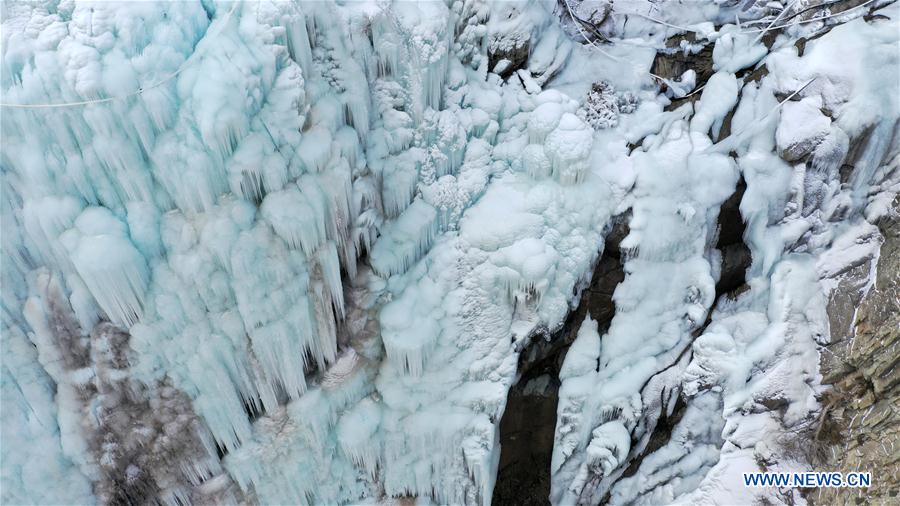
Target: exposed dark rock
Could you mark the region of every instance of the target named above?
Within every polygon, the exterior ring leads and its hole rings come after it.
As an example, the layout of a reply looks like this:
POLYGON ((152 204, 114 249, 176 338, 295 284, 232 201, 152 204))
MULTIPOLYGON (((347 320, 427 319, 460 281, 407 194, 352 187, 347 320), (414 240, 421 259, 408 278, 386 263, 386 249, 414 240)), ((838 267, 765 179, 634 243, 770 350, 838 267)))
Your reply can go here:
POLYGON ((807 39, 803 37, 801 37, 794 44, 797 49, 798 53, 798 56, 802 57, 804 54, 807 41, 807 39))
POLYGON ((831 342, 821 354, 820 365, 824 383, 833 385, 822 399, 823 411, 813 438, 814 447, 813 462, 815 468, 846 472, 855 471, 872 471, 872 486, 868 488, 827 488, 811 491, 807 496, 809 503, 814 505, 858 503, 887 504, 894 502, 900 487, 900 390, 900 288, 900 198, 894 200, 893 215, 883 218, 878 224, 884 239, 878 260, 875 283, 866 293, 865 288, 870 265, 866 262, 844 272, 829 302, 828 311, 831 327, 831 342))
POLYGON ((500 424, 501 443, 501 459, 492 504, 499 505, 547 505, 550 491, 550 461, 552 455, 558 397, 559 380, 557 375, 546 374, 521 380, 509 392, 506 410, 500 424))
MULTIPOLYGON (((688 70, 693 70, 696 74, 696 86, 700 87, 714 74, 712 57, 713 45, 707 42, 697 42, 694 32, 673 37, 667 40, 666 45, 668 50, 657 52, 650 72, 665 79, 676 80, 688 70), (704 45, 696 52, 681 50, 682 42, 689 46, 704 45)), ((676 109, 686 102, 691 102, 699 100, 701 93, 696 93, 688 97, 673 99, 671 104, 665 109, 670 110, 676 109)), ((665 91, 666 86, 664 84, 661 91, 665 91)))
POLYGON ((488 68, 505 78, 511 75, 517 70, 523 67, 528 59, 530 48, 530 41, 529 34, 521 33, 516 32, 492 39, 488 46, 488 68))
POLYGON ((718 219, 718 227, 719 233, 716 248, 720 250, 722 255, 722 262, 720 278, 716 286, 717 295, 733 291, 745 284, 745 273, 751 262, 751 252, 743 240, 745 225, 741 216, 739 207, 746 188, 746 183, 742 177, 738 183, 734 193, 725 201, 721 207, 718 219))
POLYGON ((211 436, 195 412, 190 398, 165 378, 148 385, 134 379, 131 373, 129 334, 111 323, 101 320, 86 337, 60 285, 49 276, 41 296, 48 309, 47 323, 53 342, 42 343, 48 352, 58 354, 63 375, 57 377, 57 395, 65 397, 74 393, 76 404, 67 404, 68 416, 76 416, 92 456, 88 464, 96 475, 94 492, 101 504, 124 505, 195 503, 215 503, 233 500, 236 489, 230 479, 223 474, 211 436), (214 486, 202 486, 215 475, 220 475, 214 486))
POLYGON ((650 71, 659 76, 669 79, 676 79, 688 70, 694 70, 697 75, 697 84, 705 82, 714 74, 712 66, 712 44, 697 41, 696 36, 693 32, 684 34, 669 38, 666 42, 667 51, 658 51, 650 71), (682 42, 691 46, 703 44, 702 48, 696 52, 681 50, 682 42))
POLYGON ((212 439, 194 411, 190 399, 166 379, 149 388, 131 379, 128 369, 128 333, 107 322, 101 322, 91 331, 91 356, 96 375, 97 397, 91 402, 96 406, 97 424, 90 433, 89 440, 102 470, 100 479, 95 485, 95 492, 103 503, 129 505, 171 502, 175 499, 196 502, 218 501, 228 497, 207 496, 199 491, 198 485, 213 477, 214 473, 221 472, 217 458, 211 455, 207 446, 212 439), (186 473, 184 469, 193 469, 196 477, 186 473))
POLYGON ((867 145, 875 128, 875 125, 871 125, 864 130, 862 134, 857 137, 851 142, 849 150, 840 171, 841 184, 845 184, 849 183, 851 176, 867 145))
POLYGON ((613 217, 609 225, 609 229, 605 236, 606 240, 604 252, 604 256, 610 256, 617 259, 621 257, 621 252, 619 246, 621 242, 628 234, 630 230, 629 224, 632 214, 631 208, 618 216, 613 217))
MULTIPOLYGON (((638 470, 643 461, 643 457, 652 453, 661 448, 671 439, 672 431, 681 420, 687 406, 683 397, 679 395, 676 400, 670 416, 666 410, 662 410, 651 435, 648 443, 642 454, 641 458, 634 459, 622 474, 622 478, 633 476, 638 470)), ((608 494, 600 504, 606 504, 609 498, 608 494)))
MULTIPOLYGON (((500 423, 501 458, 493 499, 493 504, 547 504, 550 488, 550 465, 556 421, 560 368, 581 324, 588 315, 597 322, 601 335, 606 331, 616 311, 612 296, 618 284, 624 280, 623 262, 619 245, 629 232, 630 211, 611 219, 603 254, 594 269, 590 283, 582 292, 579 304, 570 314, 562 328, 551 336, 534 336, 520 355, 518 370, 521 378, 509 391, 506 409, 500 423)), ((739 208, 747 184, 741 178, 732 196, 722 206, 719 216, 717 248, 722 251, 722 274, 717 287, 717 297, 735 290, 744 285, 745 272, 750 263, 750 253, 743 241, 744 227, 739 208)), ((667 443, 686 406, 680 396, 674 396, 674 409, 661 406, 659 419, 650 427, 647 442, 637 453, 629 458, 630 463, 623 476, 628 476, 637 472, 644 457, 667 443)), ((703 332, 701 327, 695 335, 703 332)))
POLYGON ((625 277, 619 254, 619 242, 628 234, 627 215, 615 218, 603 253, 594 270, 591 281, 581 294, 579 305, 571 312, 562 328, 548 340, 536 335, 520 355, 519 368, 520 379, 509 391, 506 409, 500 423, 500 464, 492 502, 496 505, 547 505, 550 492, 550 467, 556 423, 560 369, 566 353, 574 340, 584 318, 588 315, 598 322, 601 334, 607 329, 615 310, 612 295, 616 287, 625 277))

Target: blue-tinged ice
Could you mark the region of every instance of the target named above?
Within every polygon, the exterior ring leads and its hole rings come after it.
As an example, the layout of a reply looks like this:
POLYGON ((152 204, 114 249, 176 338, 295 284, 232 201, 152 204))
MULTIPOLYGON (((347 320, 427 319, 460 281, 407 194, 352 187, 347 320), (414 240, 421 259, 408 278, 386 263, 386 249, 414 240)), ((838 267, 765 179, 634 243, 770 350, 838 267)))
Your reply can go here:
MULTIPOLYGON (((896 122, 896 31, 890 22, 863 19, 861 10, 781 30, 771 41, 760 28, 793 7, 776 2, 580 1, 339 2, 4 2, 2 29, 2 381, 2 503, 157 502, 161 503, 360 504, 414 498, 422 503, 489 504, 498 472, 501 420, 522 350, 545 332, 561 329, 602 254, 612 217, 629 213, 629 232, 619 246, 627 276, 615 291, 616 313, 607 331, 586 318, 561 367, 550 501, 557 503, 654 503, 764 500, 728 481, 735 472, 784 455, 775 438, 813 419, 818 407, 817 345, 827 330, 823 291, 846 263, 873 256, 874 220, 888 212, 898 189, 896 122), (745 292, 715 303, 723 253, 716 249, 719 209, 742 181, 747 185, 740 209, 752 258, 745 292), (712 44, 712 76, 702 84, 693 69, 668 79, 648 74, 657 52, 695 54, 712 44), (670 440, 649 452, 657 421, 672 414, 676 398, 687 404, 670 440), (862 136, 852 172, 841 182, 842 165, 862 136), (666 48, 667 37, 692 32, 692 42, 666 48), (773 396, 785 400, 782 411, 762 408, 773 396), (590 35, 576 16, 598 25, 590 35), (809 37, 801 56, 794 40, 809 37)), ((898 8, 877 3, 880 14, 896 19, 898 8)))

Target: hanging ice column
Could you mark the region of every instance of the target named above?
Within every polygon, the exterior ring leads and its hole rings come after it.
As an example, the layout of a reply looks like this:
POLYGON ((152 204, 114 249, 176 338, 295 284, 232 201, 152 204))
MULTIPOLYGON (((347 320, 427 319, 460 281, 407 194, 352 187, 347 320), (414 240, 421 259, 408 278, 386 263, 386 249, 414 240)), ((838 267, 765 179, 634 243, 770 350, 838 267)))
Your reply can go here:
POLYGON ((75 269, 100 307, 114 323, 124 328, 128 328, 139 320, 142 314, 146 290, 149 282, 149 273, 145 259, 128 238, 126 226, 105 208, 95 207, 85 209, 75 221, 75 226, 59 237, 68 250, 75 269))
POLYGON ((378 63, 378 75, 392 75, 399 80, 403 79, 410 96, 412 116, 417 124, 421 122, 427 108, 439 110, 449 61, 450 30, 447 7, 440 1, 404 5, 403 8, 387 10, 372 23, 373 43, 378 63))
POLYGON ((356 465, 365 469, 371 478, 375 478, 382 454, 381 437, 378 432, 381 415, 381 407, 370 398, 366 398, 343 414, 337 425, 336 433, 341 449, 356 465))
POLYGON ((404 272, 430 248, 438 231, 437 213, 433 207, 418 198, 397 220, 386 226, 381 237, 377 240, 371 255, 371 263, 373 268, 378 274, 386 277, 404 272))

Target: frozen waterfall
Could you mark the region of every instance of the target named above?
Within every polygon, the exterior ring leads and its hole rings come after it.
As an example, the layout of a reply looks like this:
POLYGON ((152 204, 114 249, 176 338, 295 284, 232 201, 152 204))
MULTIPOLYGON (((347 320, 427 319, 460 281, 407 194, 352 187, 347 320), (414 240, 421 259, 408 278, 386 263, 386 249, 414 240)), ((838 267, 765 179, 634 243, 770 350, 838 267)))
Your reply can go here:
POLYGON ((840 273, 878 256, 879 221, 897 215, 900 149, 899 5, 892 0, 833 2, 627 0, 141 1, 34 0, 2 2, 2 92, 2 425, 0 502, 10 504, 491 504, 503 449, 499 427, 524 363, 541 347, 561 347, 549 383, 558 397, 546 496, 527 499, 561 505, 779 502, 776 490, 743 488, 734 475, 757 470, 810 471, 813 464, 791 453, 785 438, 809 429, 823 410, 819 354, 830 331, 827 301, 840 273), (614 288, 612 319, 572 318, 619 222, 628 233, 615 241, 625 279, 614 288), (734 194, 748 260, 737 289, 717 290, 732 257, 720 243, 726 204, 734 194))

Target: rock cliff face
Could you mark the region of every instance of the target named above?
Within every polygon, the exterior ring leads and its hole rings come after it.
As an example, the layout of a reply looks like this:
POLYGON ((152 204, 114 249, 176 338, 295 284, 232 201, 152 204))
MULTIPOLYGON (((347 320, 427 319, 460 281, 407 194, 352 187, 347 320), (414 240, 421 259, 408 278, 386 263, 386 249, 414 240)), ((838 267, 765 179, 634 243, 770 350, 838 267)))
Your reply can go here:
POLYGON ((831 343, 823 348, 820 365, 824 383, 832 386, 823 397, 821 421, 813 437, 816 450, 813 461, 819 468, 844 472, 867 471, 872 473, 873 485, 867 489, 819 489, 808 496, 811 504, 887 504, 897 500, 900 493, 900 366, 900 240, 900 200, 894 200, 893 213, 877 222, 883 241, 876 257, 870 257, 841 275, 840 281, 829 302, 828 308, 831 325, 831 343), (869 283, 869 271, 875 268, 874 283, 869 283))
POLYGON ((0 503, 5 504, 541 504, 785 504, 891 500, 898 487, 898 192, 900 188, 899 1, 893 0, 453 0, 118 2, 33 0, 0 2, 0 176, 0 287, 0 503), (747 471, 872 470, 876 485, 867 491, 751 489, 739 479, 747 471))
POLYGON ((616 287, 624 278, 618 243, 627 235, 627 216, 618 216, 613 222, 602 256, 594 270, 590 283, 582 292, 579 304, 570 314, 562 328, 551 335, 548 331, 534 337, 529 345, 520 356, 518 381, 509 391, 506 410, 500 424, 501 455, 493 500, 493 504, 510 505, 544 505, 550 492, 551 460, 553 448, 553 433, 556 426, 560 368, 583 320, 588 317, 598 322, 601 330, 607 329, 615 311, 612 296, 616 287))

